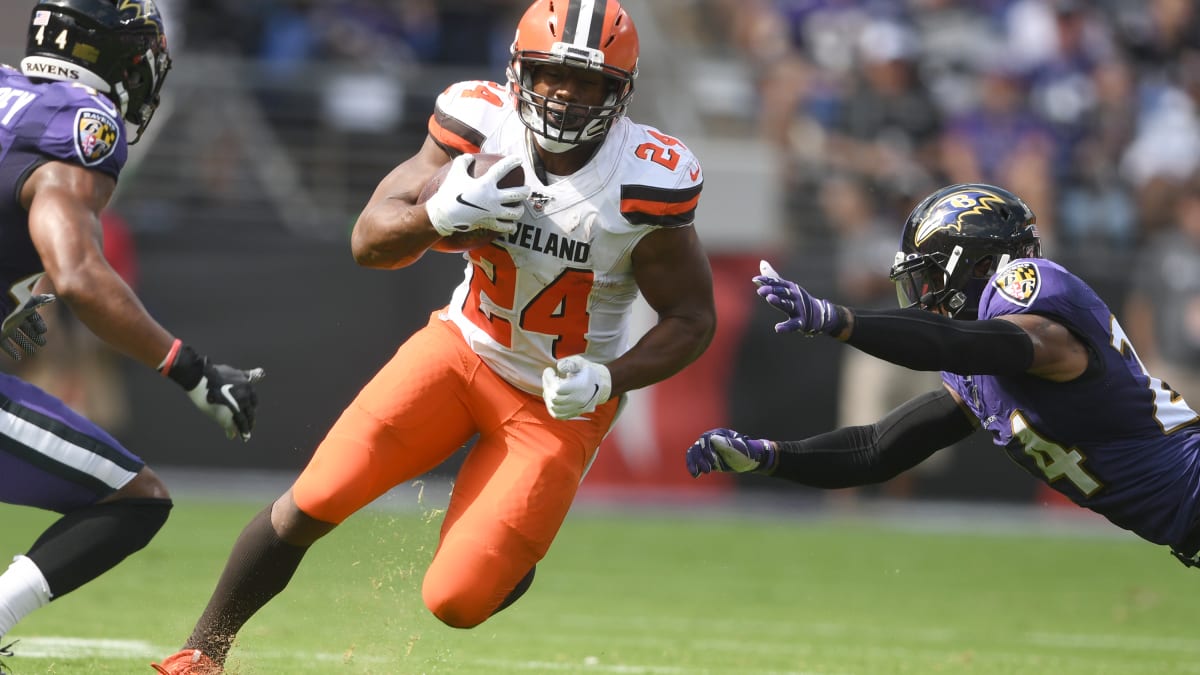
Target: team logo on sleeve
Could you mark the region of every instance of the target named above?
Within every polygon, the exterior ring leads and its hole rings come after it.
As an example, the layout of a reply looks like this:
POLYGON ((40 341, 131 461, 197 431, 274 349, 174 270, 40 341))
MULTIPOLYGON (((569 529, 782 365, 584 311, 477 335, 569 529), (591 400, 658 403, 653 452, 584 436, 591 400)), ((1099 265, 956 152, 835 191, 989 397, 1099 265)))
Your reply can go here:
POLYGON ((83 108, 77 112, 75 120, 75 150, 84 166, 93 166, 100 163, 114 152, 120 135, 120 128, 116 119, 106 111, 90 108, 83 108))
POLYGON ((1040 277, 1038 267, 1033 262, 1021 261, 1009 265, 997 272, 993 282, 1000 296, 1013 303, 1023 307, 1029 307, 1036 298, 1040 290, 1040 277))

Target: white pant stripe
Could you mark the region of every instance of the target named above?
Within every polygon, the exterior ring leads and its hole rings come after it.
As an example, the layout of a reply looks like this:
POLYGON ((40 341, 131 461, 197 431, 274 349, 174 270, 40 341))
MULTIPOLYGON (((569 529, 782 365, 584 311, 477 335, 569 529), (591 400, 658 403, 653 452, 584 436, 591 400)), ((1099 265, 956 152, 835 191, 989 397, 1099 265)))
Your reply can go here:
POLYGON ((0 410, 0 432, 9 437, 33 449, 37 452, 63 465, 68 466, 95 478, 114 489, 118 489, 130 481, 135 474, 105 458, 83 447, 77 445, 7 411, 0 410))

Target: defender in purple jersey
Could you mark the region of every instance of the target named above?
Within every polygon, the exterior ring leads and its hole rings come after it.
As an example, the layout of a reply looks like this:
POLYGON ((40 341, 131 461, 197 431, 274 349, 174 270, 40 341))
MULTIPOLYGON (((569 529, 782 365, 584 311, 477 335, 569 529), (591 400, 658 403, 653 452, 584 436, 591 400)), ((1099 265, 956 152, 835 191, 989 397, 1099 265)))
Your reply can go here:
MULTIPOLYGON (((136 141, 158 106, 159 91, 170 64, 162 22, 152 0, 43 0, 32 7, 26 54, 18 69, 0 65, 0 332, 0 347, 15 359, 34 355, 48 337, 36 309, 48 301, 62 300, 100 339, 180 384, 198 408, 215 419, 230 437, 250 438, 257 400, 253 382, 262 377, 262 369, 242 370, 212 363, 161 326, 105 260, 102 249, 100 214, 112 195, 130 143, 136 141), (133 140, 126 141, 126 121, 135 128, 133 140)), ((17 378, 0 373, 0 502, 41 508, 63 514, 0 577, 0 639, 27 614, 90 581, 146 545, 165 522, 172 504, 165 486, 143 461, 89 420, 71 411, 62 401, 17 378)))
POLYGON ((903 308, 891 310, 852 309, 818 298, 777 274, 765 260, 755 281, 760 296, 787 316, 775 331, 830 335, 876 357, 916 370, 942 371, 943 387, 905 403, 873 425, 843 428, 797 442, 756 439, 726 428, 707 431, 686 451, 686 464, 693 477, 713 471, 756 472, 820 488, 838 488, 886 481, 981 428, 1020 466, 1078 504, 1153 543, 1164 545, 1186 566, 1200 566, 1200 417, 1175 391, 1147 371, 1112 312, 1090 287, 1063 267, 1041 257, 1034 215, 1020 197, 1000 188, 979 183, 947 186, 926 197, 908 216, 892 273, 903 308))

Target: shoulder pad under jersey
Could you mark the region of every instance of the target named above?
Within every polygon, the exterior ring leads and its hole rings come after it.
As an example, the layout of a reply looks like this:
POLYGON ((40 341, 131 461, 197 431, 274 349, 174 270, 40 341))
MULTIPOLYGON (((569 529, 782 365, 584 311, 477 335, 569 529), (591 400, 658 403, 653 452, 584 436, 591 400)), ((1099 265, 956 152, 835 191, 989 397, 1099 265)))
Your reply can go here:
POLYGON ((34 120, 39 120, 45 125, 36 150, 41 154, 56 160, 77 164, 87 168, 102 171, 117 178, 127 158, 127 147, 122 119, 116 107, 105 97, 94 89, 76 83, 56 82, 37 86, 39 96, 26 116, 22 128, 34 120))
POLYGON ((1072 307, 1086 307, 1102 302, 1082 280, 1052 260, 1040 259, 1016 259, 996 272, 984 290, 980 300, 979 319, 987 319, 1009 314, 1034 313, 1061 315, 1069 313, 1072 307))
POLYGON ((703 184, 702 170, 698 159, 680 140, 649 126, 631 123, 630 133, 625 136, 625 147, 621 149, 622 172, 620 202, 621 215, 631 224, 664 227, 678 227, 692 224, 703 184))
POLYGON ((459 82, 451 85, 437 97, 434 111, 428 122, 428 130, 431 137, 452 157, 461 154, 479 152, 484 140, 490 136, 513 110, 509 92, 504 86, 494 82, 480 80, 459 82))

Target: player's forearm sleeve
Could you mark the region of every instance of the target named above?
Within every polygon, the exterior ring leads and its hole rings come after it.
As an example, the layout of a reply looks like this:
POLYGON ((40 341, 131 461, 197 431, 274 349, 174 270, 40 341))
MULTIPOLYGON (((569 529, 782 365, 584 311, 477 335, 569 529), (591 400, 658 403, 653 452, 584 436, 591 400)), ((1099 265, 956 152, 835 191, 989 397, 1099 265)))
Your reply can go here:
POLYGON ((930 371, 946 371, 964 375, 980 374, 1015 375, 1023 373, 1033 364, 1033 340, 1022 328, 1006 320, 957 320, 920 309, 910 308, 886 310, 853 310, 853 329, 844 342, 866 353, 913 370, 930 371))
POLYGON ((969 436, 975 430, 966 413, 947 390, 943 388, 938 391, 921 395, 903 404, 872 425, 845 427, 803 440, 777 442, 778 458, 772 476, 818 488, 841 488, 877 483, 887 480, 918 464, 936 451, 969 436))

